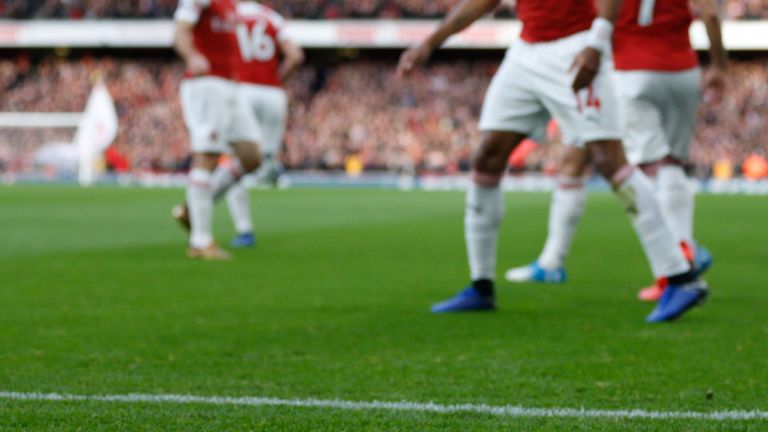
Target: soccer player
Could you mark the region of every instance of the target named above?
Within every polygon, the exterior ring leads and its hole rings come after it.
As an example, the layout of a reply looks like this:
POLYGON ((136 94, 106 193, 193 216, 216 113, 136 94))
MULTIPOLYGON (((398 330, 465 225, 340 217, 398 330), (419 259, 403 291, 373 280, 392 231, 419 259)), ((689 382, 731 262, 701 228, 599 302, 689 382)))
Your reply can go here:
MULTIPOLYGON (((709 268, 713 259, 708 251, 693 241, 694 194, 682 166, 689 160, 691 140, 702 90, 701 75, 696 55, 690 43, 689 32, 692 16, 688 0, 624 0, 613 38, 613 49, 624 142, 628 159, 641 167, 648 176, 655 180, 656 191, 664 216, 688 259, 693 261, 696 273, 702 273, 709 268)), ((571 148, 563 162, 558 186, 553 195, 550 209, 548 237, 541 255, 532 265, 507 270, 506 279, 513 282, 540 282, 559 283, 565 280, 565 261, 575 231, 584 209, 586 198, 582 178, 588 159, 583 149, 571 148)), ((716 93, 722 93, 728 61, 723 45, 717 7, 713 0, 694 0, 706 28, 710 41, 711 67, 704 78, 704 89, 716 93)), ((650 287, 640 291, 639 298, 645 301, 655 301, 661 298, 668 281, 661 277, 650 287)))
POLYGON ((193 155, 186 196, 186 204, 174 208, 174 215, 180 222, 189 221, 191 228, 188 253, 189 258, 211 260, 223 260, 232 258, 230 254, 215 244, 212 233, 213 204, 244 174, 256 170, 262 161, 257 141, 260 136, 257 126, 249 116, 244 116, 238 106, 235 64, 239 54, 236 33, 237 17, 236 0, 180 0, 175 16, 176 25, 175 48, 186 64, 186 74, 181 86, 181 96, 184 119, 188 128, 193 155), (231 151, 234 155, 229 166, 217 167, 220 156, 231 151))
MULTIPOLYGON (((288 101, 282 83, 291 76, 304 61, 304 54, 302 49, 288 38, 285 32, 285 19, 275 11, 255 1, 240 1, 237 6, 238 20, 236 33, 239 50, 236 69, 239 84, 237 93, 241 108, 246 116, 252 117, 262 133, 259 140, 264 161, 264 165, 260 171, 266 177, 274 176, 279 169, 279 158, 286 126, 288 101)), ((239 182, 231 187, 226 197, 227 203, 238 235, 229 243, 233 248, 248 247, 255 245, 250 205, 246 188, 239 182)))
MULTIPOLYGON (((668 278, 671 298, 663 303, 647 317, 648 322, 668 321, 676 318, 704 299, 708 293, 706 285, 696 278, 665 221, 649 180, 642 172, 627 162, 620 139, 615 97, 609 75, 612 64, 601 57, 609 54, 613 25, 619 11, 619 0, 600 0, 596 11, 594 0, 518 0, 517 6, 518 15, 523 24, 521 39, 512 45, 491 83, 486 95, 480 121, 483 137, 474 157, 472 179, 467 195, 465 217, 465 235, 471 275, 471 284, 454 297, 432 307, 434 313, 496 309, 494 285, 498 233, 504 210, 503 197, 499 186, 510 152, 550 114, 559 122, 566 142, 585 147, 598 173, 611 183, 618 198, 624 203, 655 275, 668 278)), ((404 76, 426 62, 433 51, 450 36, 462 30, 498 5, 499 0, 463 0, 425 41, 402 53, 397 73, 404 76)))

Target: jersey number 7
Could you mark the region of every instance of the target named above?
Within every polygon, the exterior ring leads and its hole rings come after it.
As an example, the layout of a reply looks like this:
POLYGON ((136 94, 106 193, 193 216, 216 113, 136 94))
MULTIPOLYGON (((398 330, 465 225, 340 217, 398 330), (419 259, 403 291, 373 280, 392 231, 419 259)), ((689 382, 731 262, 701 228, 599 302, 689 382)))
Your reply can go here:
POLYGON ((638 17, 638 25, 643 26, 650 26, 653 22, 653 18, 656 0, 641 0, 639 12, 638 17))
POLYGON ((276 46, 274 39, 267 32, 268 23, 264 20, 258 20, 250 31, 245 24, 238 24, 236 28, 236 34, 241 55, 244 61, 248 62, 256 60, 256 61, 265 62, 270 60, 275 56, 276 46))

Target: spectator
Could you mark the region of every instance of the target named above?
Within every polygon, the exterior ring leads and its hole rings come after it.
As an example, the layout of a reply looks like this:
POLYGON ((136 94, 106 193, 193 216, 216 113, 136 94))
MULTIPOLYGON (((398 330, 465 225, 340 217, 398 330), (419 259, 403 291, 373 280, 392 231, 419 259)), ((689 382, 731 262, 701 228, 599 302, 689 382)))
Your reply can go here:
MULTIPOLYGON (((170 18, 177 4, 177 0, 0 0, 0 17, 20 19, 40 18, 51 19, 148 18, 170 18)), ((263 2, 289 18, 312 19, 360 18, 434 18, 444 16, 457 0, 266 0, 263 2)), ((768 19, 768 0, 720 0, 721 5, 727 18, 734 19, 768 19)), ((502 17, 513 17, 513 0, 505 0, 495 15, 502 17)))
POLYGON ((750 154, 745 160, 743 166, 743 173, 746 178, 752 180, 759 180, 768 177, 768 161, 762 156, 758 154, 750 154))
MULTIPOLYGON (((393 80, 393 64, 362 60, 330 68, 304 68, 290 81, 288 90, 292 100, 283 161, 290 168, 344 170, 351 158, 365 170, 388 170, 409 173, 452 173, 468 170, 471 151, 481 138, 476 124, 485 88, 498 63, 491 61, 455 61, 436 63, 406 82, 393 80)), ((177 61, 152 59, 122 59, 83 57, 69 60, 51 57, 35 63, 23 56, 13 60, 0 60, 0 111, 79 112, 83 110, 92 86, 90 77, 98 71, 104 76, 116 104, 120 125, 113 151, 126 160, 120 163, 136 171, 176 171, 186 166, 188 153, 187 138, 179 107, 178 86, 184 72, 177 61)), ((768 154, 768 65, 764 59, 748 62, 734 62, 730 71, 732 82, 722 101, 706 95, 694 141, 692 157, 698 173, 710 175, 717 162, 718 173, 726 172, 723 161, 731 161, 733 173, 752 154, 768 154)), ((31 170, 34 152, 45 143, 71 142, 74 131, 66 129, 0 129, 0 155, 6 171, 31 170)), ((520 169, 555 172, 560 150, 556 144, 536 147, 525 159, 520 169)), ((559 135, 550 130, 550 140, 557 143, 559 135)))

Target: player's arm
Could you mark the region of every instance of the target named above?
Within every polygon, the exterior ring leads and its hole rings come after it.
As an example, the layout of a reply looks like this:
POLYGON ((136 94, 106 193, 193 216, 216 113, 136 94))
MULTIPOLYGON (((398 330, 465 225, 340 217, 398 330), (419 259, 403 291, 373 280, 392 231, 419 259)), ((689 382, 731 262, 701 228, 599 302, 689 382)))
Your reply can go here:
POLYGON ((298 68, 304 63, 305 57, 303 49, 296 44, 286 39, 284 39, 279 41, 279 46, 283 56, 280 66, 279 74, 282 81, 288 80, 298 68))
POLYGON ((611 41, 613 33, 614 24, 618 17, 623 1, 621 0, 597 0, 597 8, 598 16, 593 22, 589 34, 587 46, 576 58, 572 66, 572 70, 576 72, 572 86, 573 90, 577 92, 582 89, 588 87, 593 81, 599 71, 602 55, 606 51, 611 49, 611 41))
POLYGON ((475 21, 498 6, 501 0, 464 0, 453 8, 432 34, 420 44, 407 50, 401 55, 397 70, 398 76, 405 76, 412 72, 415 68, 424 64, 431 55, 433 51, 439 47, 451 36, 462 31, 475 21))
POLYGON ((726 75, 728 67, 728 55, 723 43, 722 36, 721 23, 718 7, 714 0, 694 0, 693 4, 698 9, 700 17, 705 26, 710 42, 710 46, 709 50, 711 62, 711 66, 705 76, 704 84, 705 90, 721 91, 725 88, 726 75))
POLYGON ((188 72, 194 76, 208 73, 210 69, 210 64, 207 59, 195 48, 193 40, 193 30, 199 18, 199 4, 192 0, 181 0, 174 17, 175 21, 174 46, 175 50, 184 61, 188 72))

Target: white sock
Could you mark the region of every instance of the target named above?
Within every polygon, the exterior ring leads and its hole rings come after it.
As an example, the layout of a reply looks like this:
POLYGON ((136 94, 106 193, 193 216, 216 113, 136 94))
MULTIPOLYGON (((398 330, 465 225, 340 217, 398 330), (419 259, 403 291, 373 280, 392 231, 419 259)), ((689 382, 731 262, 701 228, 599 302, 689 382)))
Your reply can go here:
POLYGON ((466 197, 465 222, 465 237, 471 276, 471 280, 486 279, 494 281, 496 270, 498 234, 504 211, 503 198, 498 182, 493 186, 481 186, 474 181, 470 184, 466 197))
POLYGON ((231 186, 226 194, 226 200, 237 234, 251 233, 253 229, 250 202, 248 192, 241 182, 237 182, 231 186))
POLYGON ((217 201, 222 198, 229 188, 234 184, 239 181, 243 174, 243 169, 240 163, 236 158, 233 158, 225 164, 219 165, 213 173, 211 178, 211 182, 214 200, 217 201))
POLYGON ((205 169, 199 168, 193 168, 190 172, 188 177, 187 192, 187 202, 189 213, 191 229, 190 238, 190 246, 196 248, 206 248, 213 242, 212 229, 213 207, 213 195, 211 185, 211 173, 205 169))
POLYGON ((657 195, 663 213, 673 233, 679 241, 684 241, 689 245, 693 245, 694 192, 682 167, 675 165, 665 165, 659 168, 656 179, 657 195))
POLYGON ((556 269, 564 265, 572 243, 574 235, 586 207, 586 192, 583 179, 579 177, 560 176, 557 187, 553 194, 549 213, 548 236, 543 250, 537 261, 544 269, 556 269))
POLYGON ((667 277, 684 273, 690 270, 690 266, 684 256, 681 248, 663 216, 660 206, 654 194, 651 182, 640 170, 630 166, 622 168, 614 181, 618 198, 624 203, 629 213, 634 228, 639 238, 655 278, 667 277))

